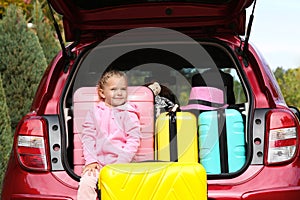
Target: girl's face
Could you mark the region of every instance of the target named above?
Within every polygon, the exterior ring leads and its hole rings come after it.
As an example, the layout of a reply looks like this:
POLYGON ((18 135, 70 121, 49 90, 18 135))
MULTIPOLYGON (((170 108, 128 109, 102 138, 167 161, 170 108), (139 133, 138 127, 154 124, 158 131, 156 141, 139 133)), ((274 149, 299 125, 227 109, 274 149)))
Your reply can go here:
POLYGON ((106 84, 104 84, 103 89, 99 89, 99 94, 102 99, 104 99, 104 101, 107 106, 114 107, 122 105, 127 101, 127 81, 125 77, 113 76, 109 78, 106 84))

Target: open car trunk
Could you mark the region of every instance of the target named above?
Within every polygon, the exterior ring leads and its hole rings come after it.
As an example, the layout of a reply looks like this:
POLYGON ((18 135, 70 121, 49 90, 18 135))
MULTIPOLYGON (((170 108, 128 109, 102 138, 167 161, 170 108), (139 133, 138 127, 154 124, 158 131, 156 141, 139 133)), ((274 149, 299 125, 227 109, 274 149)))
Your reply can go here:
MULTIPOLYGON (((101 43, 83 55, 77 67, 73 69, 73 76, 71 85, 66 92, 66 96, 63 109, 68 118, 72 119, 67 132, 69 144, 69 164, 74 173, 73 178, 78 179, 85 161, 82 154, 81 139, 82 126, 86 114, 93 104, 97 103, 98 97, 96 90, 97 81, 103 72, 108 69, 114 69, 125 71, 128 77, 129 87, 129 95, 128 100, 138 105, 141 112, 141 123, 142 141, 137 157, 133 162, 150 161, 188 161, 199 162, 205 166, 209 178, 225 178, 234 177, 243 172, 249 162, 248 147, 247 120, 249 109, 248 93, 243 82, 239 64, 234 61, 234 52, 218 39, 195 41, 183 34, 166 29, 152 28, 141 28, 119 34, 101 43), (160 143, 162 135, 160 131, 165 124, 159 122, 170 111, 170 107, 157 110, 156 99, 152 92, 147 86, 155 81, 158 82, 163 89, 160 95, 179 105, 177 112, 178 123, 182 126, 177 128, 177 132, 183 134, 183 137, 177 137, 177 144, 185 143, 183 149, 194 148, 193 155, 177 152, 177 158, 166 157, 161 155, 169 145, 160 143), (193 108, 183 109, 191 103, 189 98, 193 87, 209 87, 218 88, 222 93, 221 99, 222 105, 207 104, 198 109, 193 108), (192 117, 194 121, 185 120, 192 117), (190 124, 185 127, 185 123, 190 124)), ((209 93, 210 97, 215 95, 209 93)))

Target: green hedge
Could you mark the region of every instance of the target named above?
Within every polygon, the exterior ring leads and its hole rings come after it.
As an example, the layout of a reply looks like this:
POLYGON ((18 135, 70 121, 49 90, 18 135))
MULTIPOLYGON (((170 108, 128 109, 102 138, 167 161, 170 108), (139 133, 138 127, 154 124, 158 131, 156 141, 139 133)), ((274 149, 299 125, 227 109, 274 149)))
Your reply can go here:
POLYGON ((11 4, 7 9, 3 18, 0 24, 0 72, 2 73, 3 85, 5 91, 13 130, 14 130, 18 122, 30 109, 32 100, 36 91, 38 84, 47 65, 43 50, 39 42, 39 40, 36 34, 33 30, 27 28, 27 23, 21 9, 16 6, 11 4))
POLYGON ((10 118, 8 113, 8 109, 7 107, 5 93, 2 85, 2 81, 1 74, 0 75, 0 145, 0 173, 0 191, 2 191, 2 182, 5 171, 9 157, 13 141, 13 136, 11 130, 10 118))

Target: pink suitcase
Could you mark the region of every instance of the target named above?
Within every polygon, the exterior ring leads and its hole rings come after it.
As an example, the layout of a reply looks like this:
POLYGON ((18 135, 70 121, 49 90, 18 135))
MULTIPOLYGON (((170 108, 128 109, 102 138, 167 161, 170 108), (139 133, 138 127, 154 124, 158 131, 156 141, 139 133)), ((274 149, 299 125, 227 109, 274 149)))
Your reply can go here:
MULTIPOLYGON (((144 86, 129 86, 128 89, 128 101, 132 102, 137 105, 141 115, 140 117, 141 125, 141 135, 142 133, 141 144, 135 157, 133 161, 137 161, 154 160, 154 101, 153 92, 148 88, 144 86)), ((81 174, 82 167, 84 163, 81 140, 80 135, 85 118, 88 111, 98 100, 97 89, 96 87, 82 87, 75 91, 73 99, 74 103, 74 143, 74 154, 73 158, 74 166, 74 172, 79 175, 81 174)))

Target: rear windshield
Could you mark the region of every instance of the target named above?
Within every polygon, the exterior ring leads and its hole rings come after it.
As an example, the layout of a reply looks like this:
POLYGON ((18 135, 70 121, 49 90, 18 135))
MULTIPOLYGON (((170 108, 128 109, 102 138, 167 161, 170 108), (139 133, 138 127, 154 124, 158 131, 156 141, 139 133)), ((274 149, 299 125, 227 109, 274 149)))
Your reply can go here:
MULTIPOLYGON (((214 61, 218 66, 217 68, 208 66, 207 67, 205 62, 201 68, 196 67, 183 58, 175 55, 167 51, 150 48, 135 50, 127 53, 119 57, 110 64, 108 68, 125 71, 128 77, 128 82, 129 86, 139 86, 146 85, 155 81, 168 88, 173 92, 176 97, 176 103, 180 105, 187 105, 189 98, 189 93, 192 86, 206 86, 217 87, 227 92, 224 93, 224 102, 232 105, 237 104, 246 103, 246 98, 238 74, 234 65, 227 55, 221 49, 214 46, 207 45, 203 45, 205 48, 215 60, 214 61), (231 88, 227 88, 222 79, 225 76, 232 77, 233 83, 231 88)), ((107 68, 103 68, 99 63, 103 62, 103 58, 95 56, 93 60, 88 60, 84 61, 82 66, 79 70, 74 84, 73 93, 79 88, 84 87, 91 87, 96 86, 98 80, 101 75, 107 68)), ((98 49, 94 49, 95 54, 101 55, 102 49, 98 49)))

